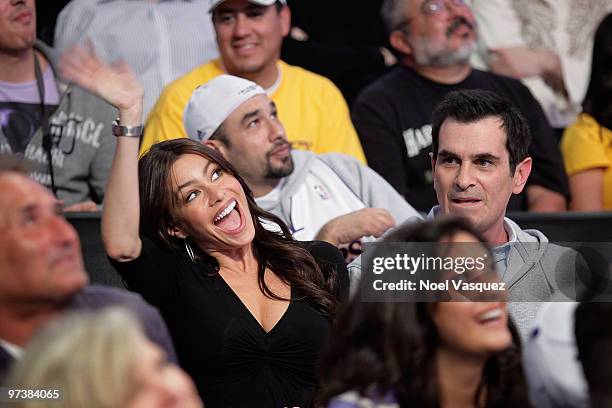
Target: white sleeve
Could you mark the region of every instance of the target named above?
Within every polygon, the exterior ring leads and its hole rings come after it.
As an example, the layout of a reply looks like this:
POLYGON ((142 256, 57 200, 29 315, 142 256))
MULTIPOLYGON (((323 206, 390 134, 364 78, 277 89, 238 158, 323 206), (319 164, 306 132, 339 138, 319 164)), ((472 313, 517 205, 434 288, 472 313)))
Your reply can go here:
POLYGON ((61 52, 77 44, 87 37, 88 28, 91 24, 95 15, 95 4, 98 1, 84 0, 72 0, 66 5, 58 15, 54 36, 54 48, 61 52))

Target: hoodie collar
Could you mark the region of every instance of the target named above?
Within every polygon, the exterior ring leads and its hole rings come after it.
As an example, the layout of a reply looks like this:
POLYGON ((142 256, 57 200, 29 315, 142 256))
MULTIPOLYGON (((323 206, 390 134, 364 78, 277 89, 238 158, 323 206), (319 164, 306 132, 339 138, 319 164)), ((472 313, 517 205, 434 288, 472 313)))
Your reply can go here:
MULTIPOLYGON (((518 241, 518 235, 519 231, 517 230, 518 226, 508 218, 504 216, 504 228, 509 237, 508 242, 500 245, 499 248, 509 244, 514 243, 518 241)), ((436 204, 430 211, 427 216, 427 219, 432 219, 438 216, 440 211, 440 206, 436 204)))

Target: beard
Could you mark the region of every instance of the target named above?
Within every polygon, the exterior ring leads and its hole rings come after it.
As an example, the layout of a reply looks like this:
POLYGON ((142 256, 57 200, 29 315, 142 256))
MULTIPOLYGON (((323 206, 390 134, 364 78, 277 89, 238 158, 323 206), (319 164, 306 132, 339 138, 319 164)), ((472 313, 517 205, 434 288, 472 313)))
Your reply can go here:
POLYGON ((265 177, 269 179, 278 179, 283 178, 288 176, 293 173, 294 167, 294 163, 290 155, 284 162, 283 164, 274 166, 272 163, 268 162, 265 177))
POLYGON ((287 143, 287 141, 276 146, 271 150, 267 154, 267 163, 266 167, 265 178, 270 179, 278 179, 283 178, 288 176, 293 173, 294 168, 294 164, 291 153, 279 164, 273 164, 271 158, 271 157, 275 150, 287 143))
POLYGON ((449 50, 446 45, 442 45, 437 42, 427 38, 420 38, 413 41, 412 47, 414 59, 418 65, 438 67, 442 68, 469 62, 470 57, 476 48, 476 41, 474 40, 464 44, 459 48, 454 50, 449 50))
MULTIPOLYGON (((447 45, 440 42, 434 39, 423 37, 414 38, 411 44, 414 58, 417 64, 425 66, 430 66, 443 68, 455 65, 468 63, 470 57, 476 48, 476 40, 472 39, 464 43, 457 49, 449 49, 447 45)), ((462 24, 466 26, 474 32, 475 28, 467 19, 461 17, 455 20, 449 27, 446 33, 447 40, 462 24)))

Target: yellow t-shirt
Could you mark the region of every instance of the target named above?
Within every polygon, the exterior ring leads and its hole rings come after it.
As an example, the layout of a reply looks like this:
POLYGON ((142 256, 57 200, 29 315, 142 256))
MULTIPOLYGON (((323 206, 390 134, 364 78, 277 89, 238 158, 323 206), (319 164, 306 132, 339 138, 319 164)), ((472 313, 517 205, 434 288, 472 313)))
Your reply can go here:
MULTIPOLYGON (((270 97, 277 105, 279 117, 285 128, 290 141, 296 143, 296 148, 306 149, 317 153, 338 152, 350 155, 365 163, 365 157, 356 132, 352 124, 346 102, 340 92, 331 81, 326 78, 301 68, 279 61, 281 80, 277 88, 270 97)), ((183 122, 183 113, 192 93, 196 87, 224 73, 218 59, 200 66, 168 85, 164 90, 148 117, 140 152, 143 155, 154 143, 187 136, 183 122)))
POLYGON ((563 155, 566 171, 569 176, 587 170, 597 168, 604 168, 604 208, 607 210, 612 210, 612 131, 599 125, 593 117, 584 113, 579 115, 577 121, 565 130, 561 143, 561 150, 563 155))

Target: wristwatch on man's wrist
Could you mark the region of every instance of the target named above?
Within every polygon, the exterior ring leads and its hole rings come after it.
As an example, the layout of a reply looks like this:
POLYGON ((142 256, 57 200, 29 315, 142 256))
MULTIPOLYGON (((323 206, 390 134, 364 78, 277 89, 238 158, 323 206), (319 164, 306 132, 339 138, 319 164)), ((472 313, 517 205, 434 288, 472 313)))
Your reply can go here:
POLYGON ((119 119, 115 119, 112 124, 112 134, 117 137, 121 136, 130 137, 134 137, 138 138, 142 135, 143 131, 143 125, 135 126, 124 126, 119 124, 119 119))

